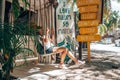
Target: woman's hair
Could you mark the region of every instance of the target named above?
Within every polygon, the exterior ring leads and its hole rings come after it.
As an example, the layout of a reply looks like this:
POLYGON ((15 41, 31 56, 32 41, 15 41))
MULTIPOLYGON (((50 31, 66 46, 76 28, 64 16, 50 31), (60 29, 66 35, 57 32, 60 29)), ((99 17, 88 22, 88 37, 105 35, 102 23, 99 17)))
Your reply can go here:
POLYGON ((37 26, 37 30, 42 29, 42 27, 41 26, 37 26))
POLYGON ((39 29, 44 29, 40 26, 37 26, 36 29, 36 34, 39 35, 39 29))

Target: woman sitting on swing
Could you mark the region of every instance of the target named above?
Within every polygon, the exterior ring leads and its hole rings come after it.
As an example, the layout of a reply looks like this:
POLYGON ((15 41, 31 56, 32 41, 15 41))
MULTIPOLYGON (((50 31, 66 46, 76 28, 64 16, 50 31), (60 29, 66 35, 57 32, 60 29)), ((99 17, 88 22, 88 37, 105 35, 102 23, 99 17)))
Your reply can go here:
MULTIPOLYGON (((60 53, 61 54, 61 58, 60 63, 58 67, 59 68, 63 68, 64 60, 66 55, 67 55, 77 64, 74 66, 81 67, 84 63, 85 65, 85 62, 77 60, 71 52, 65 47, 60 47, 54 46, 53 42, 54 41, 50 38, 49 33, 50 35, 49 30, 47 27, 46 33, 43 37, 42 41, 43 41, 45 49, 46 49, 46 53, 60 53)), ((39 34, 41 34, 43 30, 42 29, 41 27, 39 30, 39 34)), ((54 29, 52 32, 52 35, 54 35, 54 29)))

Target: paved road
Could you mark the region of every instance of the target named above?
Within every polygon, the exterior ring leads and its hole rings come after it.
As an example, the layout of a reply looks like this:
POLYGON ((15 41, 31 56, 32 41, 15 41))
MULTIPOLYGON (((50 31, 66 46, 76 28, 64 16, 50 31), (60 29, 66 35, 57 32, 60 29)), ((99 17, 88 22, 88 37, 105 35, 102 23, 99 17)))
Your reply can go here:
POLYGON ((106 51, 111 51, 109 52, 119 53, 120 55, 120 47, 117 47, 113 44, 107 44, 95 43, 91 43, 91 50, 106 51))

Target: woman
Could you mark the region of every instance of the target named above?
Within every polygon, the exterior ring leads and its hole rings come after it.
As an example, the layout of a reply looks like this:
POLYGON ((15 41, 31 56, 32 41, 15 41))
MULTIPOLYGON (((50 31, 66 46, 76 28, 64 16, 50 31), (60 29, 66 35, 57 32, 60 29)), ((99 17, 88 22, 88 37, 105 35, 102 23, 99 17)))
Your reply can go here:
MULTIPOLYGON (((61 54, 61 58, 59 66, 57 67, 62 68, 63 68, 64 60, 66 55, 67 55, 76 63, 76 67, 77 66, 84 64, 85 62, 80 61, 75 58, 74 56, 67 48, 63 47, 58 47, 54 46, 53 39, 54 39, 53 35, 54 37, 54 32, 52 29, 52 40, 49 35, 50 33, 49 34, 49 30, 47 27, 46 33, 47 34, 43 36, 43 41, 46 52, 47 53, 60 53, 61 54)), ((41 29, 41 31, 42 31, 42 30, 41 29)))

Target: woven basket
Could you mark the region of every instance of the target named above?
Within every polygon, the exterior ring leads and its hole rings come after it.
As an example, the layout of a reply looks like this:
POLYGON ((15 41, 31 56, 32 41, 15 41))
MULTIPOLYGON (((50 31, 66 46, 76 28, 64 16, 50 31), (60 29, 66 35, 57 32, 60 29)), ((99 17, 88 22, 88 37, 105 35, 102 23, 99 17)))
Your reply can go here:
POLYGON ((98 20, 82 20, 84 21, 79 21, 78 24, 79 27, 89 27, 98 26, 100 21, 98 20))
POLYGON ((80 19, 83 20, 96 19, 97 19, 97 13, 84 13, 86 14, 81 14, 80 19))
POLYGON ((77 0, 76 2, 78 7, 88 5, 95 5, 100 3, 100 0, 77 0))
POLYGON ((87 6, 79 7, 79 12, 81 13, 85 13, 94 12, 98 12, 98 5, 93 5, 95 6, 87 6))

